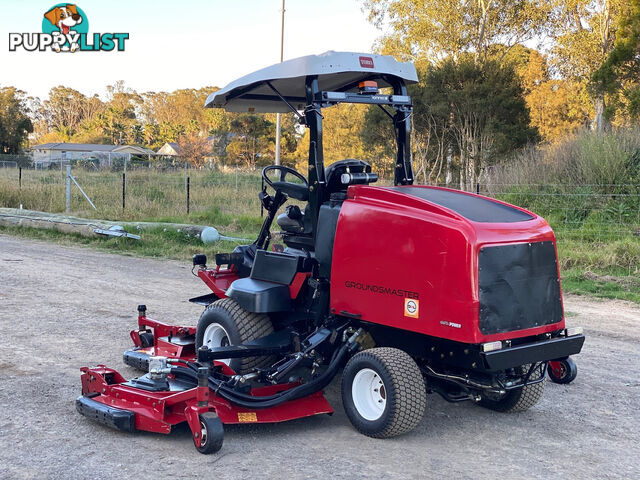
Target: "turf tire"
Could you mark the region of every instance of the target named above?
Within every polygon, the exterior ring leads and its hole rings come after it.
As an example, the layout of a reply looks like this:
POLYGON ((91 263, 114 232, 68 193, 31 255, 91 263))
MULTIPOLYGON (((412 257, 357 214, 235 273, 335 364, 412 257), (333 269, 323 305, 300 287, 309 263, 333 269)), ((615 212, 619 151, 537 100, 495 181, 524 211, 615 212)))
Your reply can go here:
MULTIPOLYGON (((524 387, 508 391, 508 392, 499 398, 495 398, 491 395, 482 394, 479 405, 492 410, 505 413, 512 413, 525 411, 537 404, 543 395, 545 388, 546 379, 541 382, 524 386, 524 387)), ((523 372, 528 371, 529 365, 521 366, 523 372)))
MULTIPOLYGON (((225 298, 216 301, 208 306, 199 319, 196 331, 196 348, 200 348, 203 344, 204 333, 207 327, 213 323, 218 323, 227 333, 230 345, 237 345, 269 335, 274 331, 272 323, 267 315, 248 312, 240 307, 237 302, 229 298, 225 298)), ((241 374, 249 373, 255 368, 264 368, 274 363, 274 357, 248 357, 231 359, 229 365, 236 373, 241 374)))
POLYGON ((422 375, 415 361, 404 351, 393 348, 373 348, 354 355, 347 364, 343 372, 342 381, 342 399, 346 414, 355 428, 365 435, 376 438, 388 438, 403 434, 415 428, 423 418, 426 406, 426 390, 422 375), (368 420, 361 415, 355 405, 352 391, 355 377, 361 370, 372 370, 377 374, 384 384, 386 402, 383 412, 380 417, 374 420, 368 420))

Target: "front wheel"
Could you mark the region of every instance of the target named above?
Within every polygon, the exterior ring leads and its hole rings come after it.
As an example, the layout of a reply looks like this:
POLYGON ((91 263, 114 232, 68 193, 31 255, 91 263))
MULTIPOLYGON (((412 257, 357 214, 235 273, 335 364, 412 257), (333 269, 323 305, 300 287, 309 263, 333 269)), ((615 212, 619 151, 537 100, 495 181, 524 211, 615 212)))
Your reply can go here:
POLYGON ((215 453, 221 449, 223 443, 224 435, 223 425, 217 414, 213 412, 206 412, 200 415, 199 415, 201 442, 200 446, 196 446, 196 448, 200 453, 207 454, 215 453))
POLYGON ((422 375, 415 361, 404 351, 393 348, 374 348, 359 353, 350 359, 344 370, 342 380, 342 399, 346 414, 355 428, 363 434, 376 438, 388 438, 408 432, 417 426, 423 417, 426 405, 426 391, 422 375))
POLYGON ((554 383, 561 384, 567 384, 572 382, 577 377, 577 366, 571 358, 566 358, 566 359, 555 361, 550 361, 547 369, 549 377, 554 383))
MULTIPOLYGON (((196 350, 204 345, 210 348, 238 345, 266 336, 274 332, 273 325, 267 315, 248 312, 240 307, 237 302, 229 298, 225 298, 216 301, 207 307, 199 319, 196 331, 196 350)), ((273 357, 247 357, 241 358, 223 359, 219 361, 230 366, 236 373, 241 374, 249 373, 255 368, 263 368, 269 366, 273 363, 273 357)))

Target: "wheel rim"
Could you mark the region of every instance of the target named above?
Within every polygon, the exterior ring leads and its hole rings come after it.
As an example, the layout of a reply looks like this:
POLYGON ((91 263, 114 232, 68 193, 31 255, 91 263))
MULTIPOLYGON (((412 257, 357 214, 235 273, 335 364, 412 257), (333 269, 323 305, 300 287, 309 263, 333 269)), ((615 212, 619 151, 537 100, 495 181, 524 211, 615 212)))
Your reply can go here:
MULTIPOLYGON (((229 346, 230 344, 229 336, 226 330, 218 323, 213 323, 207 326, 203 335, 203 346, 206 346, 211 349, 219 347, 229 346)), ((228 365, 230 364, 231 359, 219 359, 218 361, 228 365)))
POLYGON ((208 438, 208 434, 207 430, 206 425, 203 421, 200 421, 201 433, 201 448, 205 447, 208 438))
POLYGON ((563 379, 567 374, 567 369, 564 363, 560 362, 560 363, 554 365, 553 364, 551 369, 554 376, 559 379, 563 379))
POLYGON ((378 420, 383 414, 386 406, 387 398, 385 385, 378 373, 371 369, 366 368, 359 371, 355 376, 352 383, 352 398, 357 412, 365 419, 371 421, 378 420))

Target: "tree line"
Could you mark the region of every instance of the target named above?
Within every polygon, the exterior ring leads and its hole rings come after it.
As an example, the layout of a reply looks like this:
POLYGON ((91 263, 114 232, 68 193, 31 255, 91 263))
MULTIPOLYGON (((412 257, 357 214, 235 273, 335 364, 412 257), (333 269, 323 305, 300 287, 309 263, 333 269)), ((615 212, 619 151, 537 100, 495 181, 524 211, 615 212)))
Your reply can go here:
MULTIPOLYGON (((374 50, 416 64, 420 82, 409 89, 414 101, 412 141, 414 161, 419 181, 455 183, 471 189, 482 170, 527 144, 555 141, 574 131, 587 128, 599 134, 617 126, 638 122, 640 111, 640 0, 363 0, 363 8, 370 22, 380 27, 382 33, 374 50)), ((135 92, 121 82, 108 87, 106 99, 86 95, 64 86, 54 87, 44 101, 13 88, 0 89, 0 151, 14 154, 29 143, 60 142, 134 144, 157 150, 166 142, 177 142, 184 157, 199 166, 206 151, 219 164, 258 166, 273 163, 275 147, 275 115, 236 114, 203 107, 205 98, 217 88, 185 89, 169 92, 135 92)), ((328 162, 351 157, 377 161, 383 173, 393 171, 393 130, 380 109, 354 105, 342 105, 325 110, 325 156, 328 162)), ((283 115, 282 162, 303 167, 309 140, 292 115, 283 115)))

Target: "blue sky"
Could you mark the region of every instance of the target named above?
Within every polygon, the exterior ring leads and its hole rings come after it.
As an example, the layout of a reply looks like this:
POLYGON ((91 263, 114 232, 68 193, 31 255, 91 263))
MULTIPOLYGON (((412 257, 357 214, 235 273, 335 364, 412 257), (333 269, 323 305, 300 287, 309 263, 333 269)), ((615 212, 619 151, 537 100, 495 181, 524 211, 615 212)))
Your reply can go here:
MULTIPOLYGON (((281 0, 178 0, 78 0, 77 5, 88 15, 89 33, 128 32, 130 36, 124 52, 81 52, 71 53, 8 51, 9 32, 41 32, 42 15, 59 1, 55 0, 0 0, 3 13, 0 17, 0 86, 12 85, 43 98, 52 86, 65 85, 89 94, 104 94, 105 86, 124 79, 126 85, 139 91, 155 91, 216 85, 221 87, 238 76, 279 61, 280 23, 281 0)), ((368 23, 359 0, 286 0, 284 59, 332 50, 369 52, 379 32, 368 23)))

